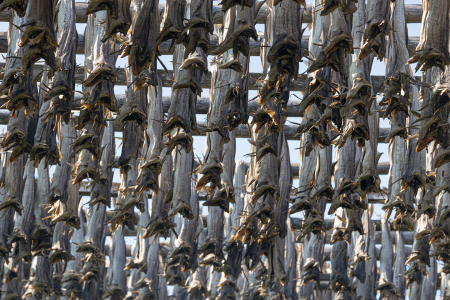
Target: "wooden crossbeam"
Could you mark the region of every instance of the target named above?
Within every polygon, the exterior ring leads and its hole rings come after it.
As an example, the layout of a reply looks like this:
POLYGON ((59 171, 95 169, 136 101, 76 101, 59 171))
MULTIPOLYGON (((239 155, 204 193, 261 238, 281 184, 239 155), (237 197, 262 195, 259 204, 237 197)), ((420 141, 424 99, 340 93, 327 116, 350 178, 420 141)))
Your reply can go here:
MULTIPOLYGON (((297 135, 296 131, 298 127, 297 125, 286 125, 284 129, 285 135, 287 140, 299 140, 300 137, 297 135)), ((249 138, 248 127, 244 125, 240 125, 235 129, 236 137, 239 138, 249 138)), ((192 132, 192 136, 206 136, 206 132, 205 129, 207 128, 205 122, 198 122, 198 132, 192 132)), ((390 130, 389 128, 379 128, 379 143, 385 143, 385 139, 388 134, 390 130)), ((0 125, 7 125, 9 120, 9 112, 4 111, 0 111, 0 125)), ((123 131, 123 127, 115 126, 114 130, 119 132, 123 131)))
MULTIPOLYGON (((294 231, 295 230, 300 230, 302 226, 303 219, 302 218, 294 217, 290 217, 291 225, 294 231)), ((334 227, 333 222, 334 224, 334 219, 324 219, 325 223, 325 226, 326 230, 332 230, 334 227)), ((381 220, 372 220, 372 221, 374 225, 374 229, 377 231, 381 231, 381 220)), ((401 228, 394 228, 394 224, 390 223, 389 222, 391 230, 398 230, 408 232, 410 230, 403 225, 399 227, 401 228)), ((107 221, 111 219, 113 217, 114 213, 113 211, 107 211, 107 215, 106 219, 107 221)), ((207 227, 207 216, 203 214, 202 218, 204 227, 207 227)), ((137 216, 137 219, 139 219, 139 216, 137 216)))
MULTIPOLYGON (((297 97, 292 96, 287 105, 287 109, 281 111, 282 116, 289 117, 299 117, 299 111, 298 107, 302 101, 296 98, 297 97)), ((196 103, 196 114, 202 114, 206 115, 209 111, 211 102, 209 97, 198 97, 196 103)), ((71 103, 71 110, 79 110, 81 106, 82 100, 82 95, 78 93, 75 93, 75 99, 71 103)), ((250 115, 256 112, 262 107, 257 101, 249 101, 247 111, 250 115)), ((116 101, 116 105, 119 110, 122 107, 126 100, 126 94, 115 94, 116 101)), ((167 113, 170 107, 171 97, 163 96, 162 102, 163 108, 164 113, 167 113)), ((3 105, 2 99, 0 99, 0 105, 3 105)), ((381 110, 381 107, 377 106, 377 110, 381 110)))
MULTIPOLYGON (((298 79, 291 82, 290 89, 292 91, 304 91, 308 84, 308 80, 307 75, 301 74, 298 79)), ((162 80, 162 87, 172 87, 173 83, 173 71, 158 70, 162 80)), ((260 73, 250 73, 249 84, 249 90, 257 90, 260 86, 257 80, 263 80, 264 76, 260 73)), ((385 76, 371 76, 372 86, 376 92, 381 92, 385 80, 385 76)), ((128 85, 124 68, 117 68, 116 75, 117 76, 116 85, 128 85)), ((201 82, 201 87, 204 88, 209 89, 211 84, 211 73, 208 72, 203 75, 201 82)), ((79 84, 84 81, 84 70, 81 68, 76 69, 75 82, 79 84)), ((43 65, 35 65, 34 73, 38 80, 42 73, 43 65)), ((6 63, 0 63, 0 68, 4 68, 6 63)), ((415 79, 420 80, 420 76, 415 79)), ((0 77, 1 80, 4 77, 0 77)))
MULTIPOLYGON (((323 259, 324 261, 328 261, 330 260, 331 252, 331 246, 325 246, 324 249, 323 255, 323 259)), ((160 243, 161 251, 162 249, 161 254, 163 258, 166 258, 169 251, 169 248, 164 244, 166 243, 160 243)), ((378 245, 375 248, 375 256, 378 261, 380 258, 381 247, 382 246, 378 245)), ((132 254, 132 246, 127 244, 126 249, 126 256, 131 258, 132 254)), ((410 256, 412 248, 411 245, 405 245, 404 249, 405 249, 406 256, 410 256)), ((111 248, 109 244, 105 245, 105 255, 111 256, 111 248)))
MULTIPOLYGON (((421 5, 411 5, 405 4, 405 15, 406 23, 420 23, 422 19, 423 10, 421 5)), ((75 6, 76 14, 76 23, 86 23, 87 19, 86 10, 89 2, 76 2, 75 6)), ((215 3, 214 2, 213 7, 214 24, 223 24, 223 12, 220 6, 215 3)), ((268 15, 268 7, 265 3, 261 8, 257 15, 255 19, 258 24, 264 24, 268 15)), ((312 5, 307 5, 307 11, 303 18, 303 23, 312 23, 312 5)), ((0 13, 0 22, 9 22, 11 14, 11 9, 6 9, 0 13)), ((163 15, 165 7, 165 4, 159 3, 160 14, 163 15)))
MULTIPOLYGON (((410 231, 403 225, 399 228, 402 232, 405 245, 412 245, 414 238, 414 233, 410 231)), ((381 244, 381 220, 372 220, 375 226, 376 233, 379 234, 375 240, 376 244, 381 244)), ((303 219, 299 218, 291 217, 291 223, 293 230, 297 231, 300 230, 303 219)), ((132 230, 125 228, 124 232, 124 236, 137 236, 137 230, 132 230)), ((325 219, 325 225, 327 231, 332 229, 333 225, 334 219, 325 219)), ((325 243, 328 244, 331 242, 331 238, 328 234, 326 237, 325 243)), ((207 220, 206 216, 203 216, 203 223, 206 228, 207 225, 207 220)), ((391 232, 392 240, 395 240, 395 232, 391 232)), ((108 212, 108 219, 113 212, 108 212)), ((106 234, 111 235, 111 233, 108 229, 106 234)), ((391 225, 391 230, 395 230, 392 224, 391 225)))
MULTIPOLYGON (((261 45, 261 41, 263 37, 263 33, 259 32, 258 34, 259 38, 257 42, 250 38, 250 56, 260 56, 261 45)), ((160 46, 159 49, 160 54, 165 55, 172 55, 174 51, 175 47, 171 47, 171 40, 163 42, 160 46)), ((85 46, 85 37, 83 33, 79 33, 78 36, 76 53, 84 56, 85 46)), ((0 32, 0 53, 6 53, 8 48, 7 32, 0 32)), ((408 45, 410 52, 411 56, 414 49, 415 50, 417 46, 420 39, 418 36, 412 36, 408 38, 408 45)), ((213 33, 210 37, 210 47, 213 48, 218 46, 218 36, 213 33)), ((302 37, 302 48, 307 50, 310 36, 306 35, 302 37)))

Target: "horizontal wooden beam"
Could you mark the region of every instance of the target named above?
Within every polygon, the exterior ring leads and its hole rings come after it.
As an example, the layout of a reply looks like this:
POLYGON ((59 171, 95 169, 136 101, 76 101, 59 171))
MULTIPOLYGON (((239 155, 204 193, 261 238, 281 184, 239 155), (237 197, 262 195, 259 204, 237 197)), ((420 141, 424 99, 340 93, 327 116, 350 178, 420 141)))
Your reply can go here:
MULTIPOLYGON (((301 104, 302 100, 300 100, 295 97, 291 97, 287 105, 286 110, 282 110, 281 114, 286 117, 299 117, 299 111, 298 106, 301 104)), ((196 114, 200 114, 207 115, 209 111, 210 105, 210 101, 209 97, 198 97, 196 103, 196 114)), ((74 101, 70 103, 72 110, 79 110, 81 106, 82 100, 82 95, 79 93, 75 93, 74 101)), ((247 111, 250 115, 256 112, 262 107, 257 101, 249 101, 247 111)), ((126 94, 115 94, 117 108, 120 109, 124 104, 126 100, 126 94)), ((171 97, 167 96, 163 96, 162 102, 163 108, 164 113, 168 113, 170 107, 171 101, 171 97)), ((0 97, 0 105, 5 104, 0 97)), ((377 110, 381 110, 381 107, 377 105, 377 110)), ((289 123, 289 119, 287 122, 289 123)))
MULTIPOLYGON (((412 245, 414 241, 414 232, 408 231, 404 231, 402 232, 403 240, 405 245, 412 245)), ((375 234, 375 244, 381 244, 381 231, 376 231, 375 234)), ((132 231, 125 227, 124 236, 136 236, 136 230, 132 231)), ((327 234, 325 237, 325 244, 330 244, 331 242, 331 235, 327 234)), ((396 244, 395 234, 396 236, 396 234, 393 230, 391 233, 391 240, 393 244, 396 244)), ((107 229, 107 234, 109 237, 112 233, 108 230, 107 229)), ((298 230, 296 230, 296 235, 298 232, 298 230)))
MULTIPOLYGON (((386 197, 384 195, 380 194, 369 194, 368 197, 368 202, 371 204, 384 204, 385 202, 386 197)), ((90 196, 91 191, 90 188, 87 183, 86 185, 82 185, 79 190, 79 195, 82 196, 90 196)), ((118 197, 118 191, 119 183, 113 183, 113 185, 111 191, 111 197, 118 197)), ((206 201, 208 196, 206 193, 201 191, 200 193, 199 191, 199 200, 202 201, 206 201)), ((148 199, 152 199, 152 194, 149 192, 147 193, 148 199)), ((294 174, 294 178, 296 178, 297 175, 294 174)), ((291 195, 291 199, 295 198, 291 195)), ((327 202, 331 203, 331 199, 327 202)), ((295 166, 292 168, 295 169, 295 166)))
MULTIPOLYGON (((160 247, 162 257, 165 258, 166 258, 169 251, 170 250, 166 243, 160 243, 160 247)), ((127 257, 131 257, 132 255, 132 245, 126 245, 126 255, 127 257)), ((105 251, 105 255, 109 256, 110 254, 111 256, 111 246, 108 244, 106 244, 104 249, 105 251)))
MULTIPOLYGON (((259 59, 261 47, 261 43, 263 36, 263 32, 258 32, 259 38, 257 42, 250 38, 250 55, 259 57, 254 59, 259 59)), ((160 46, 159 51, 162 55, 172 55, 174 51, 175 47, 171 47, 171 40, 163 42, 160 46)), ((0 32, 0 53, 7 53, 8 47, 7 32, 0 32)), ((84 34, 79 33, 78 36, 76 54, 84 54, 85 48, 85 38, 84 34)), ((415 50, 420 39, 417 35, 409 38, 408 45, 410 51, 410 55, 413 55, 411 50, 415 50)), ((210 47, 213 48, 218 46, 218 36, 214 34, 210 36, 210 47)), ((302 49, 308 49, 309 38, 310 37, 306 35, 302 37, 302 49)))
MULTIPOLYGON (((403 240, 405 245, 412 245, 414 241, 414 232, 408 231, 404 231, 407 229, 403 227, 399 229, 402 231, 403 240)), ((376 226, 375 239, 375 244, 381 244, 381 232, 379 226, 381 222, 380 220, 374 220, 376 226)), ((302 219, 298 218, 291 218, 291 223, 294 231, 298 234, 299 229, 298 225, 301 224, 302 219)), ((124 236, 136 236, 137 232, 136 230, 130 230, 125 227, 124 236)), ((396 234, 392 226, 391 227, 391 240, 393 244, 396 244, 395 234, 396 234)), ((330 230, 330 224, 334 224, 332 219, 325 219, 327 230, 330 230)), ((331 244, 331 235, 326 233, 325 238, 325 244, 331 244)), ((206 216, 203 217, 204 225, 206 227, 206 216)), ((108 228, 107 235, 110 237, 111 233, 108 228)))
MULTIPOLYGON (((405 4, 405 18, 407 23, 421 23, 422 18, 423 10, 421 5, 411 5, 405 4)), ((87 21, 86 9, 88 5, 88 2, 76 2, 75 6, 76 12, 76 23, 86 23, 87 21)), ((213 15, 215 24, 223 24, 223 15, 222 7, 214 3, 213 6, 213 15)), ((257 24, 264 24, 266 20, 268 13, 268 8, 266 4, 264 4, 258 13, 256 20, 257 24)), ((303 23, 312 23, 312 5, 307 5, 307 12, 303 16, 303 23)), ((6 9, 0 13, 0 22, 9 22, 11 14, 11 9, 6 9)), ((165 8, 165 4, 161 3, 159 4, 160 14, 162 15, 165 8)))
MULTIPOLYGON (((329 284, 331 276, 332 275, 328 273, 326 274, 321 274, 320 277, 320 290, 324 290, 331 289, 331 285, 329 284)), ((438 272, 437 273, 437 280, 436 278, 433 284, 436 284, 436 289, 438 290, 440 289, 441 279, 442 273, 438 272)), ((432 298, 429 300, 434 299, 438 297, 436 297, 432 298)), ((404 274, 400 275, 403 276, 403 275, 404 274)))
MULTIPOLYGON (((293 80, 290 85, 290 91, 303 91, 307 88, 308 82, 307 75, 303 74, 299 75, 297 80, 293 80)), ((158 70, 162 80, 162 87, 172 87, 174 82, 173 81, 173 71, 158 70)), ((257 84, 257 80, 263 78, 263 74, 259 73, 250 73, 249 84, 249 90, 257 90, 260 86, 260 84, 257 84)), ((116 75, 117 76, 116 85, 127 85, 127 80, 124 68, 117 68, 116 75)), ((381 91, 381 87, 385 80, 385 76, 371 76, 372 84, 375 91, 381 91)), ((212 73, 208 72, 203 75, 201 83, 201 88, 209 89, 211 84, 211 74, 212 73)), ((84 81, 84 75, 85 71, 81 68, 76 69, 75 82, 79 84, 84 81)), ((43 65, 35 65, 34 72, 35 76, 39 77, 42 73, 43 65)), ((0 63, 0 68, 4 68, 6 63, 0 63)), ((417 77, 417 80, 420 80, 420 77, 417 77)), ((4 78, 2 76, 0 79, 4 78)))
MULTIPOLYGON (((327 261, 331 260, 331 256, 332 246, 325 246, 324 249, 323 255, 322 257, 323 261, 327 261)), ((379 245, 378 244, 375 248, 375 254, 376 260, 380 260, 381 248, 383 248, 379 245)), ((406 245, 404 248, 406 257, 407 257, 411 255, 412 247, 411 245, 406 245)))
MULTIPOLYGON (((295 133, 298 127, 297 125, 285 125, 284 132, 287 140, 299 140, 300 137, 295 133)), ((235 133, 237 138, 249 138, 248 127, 244 125, 240 125, 235 129, 235 133)), ((199 133, 193 132, 192 133, 193 136, 206 136, 206 122, 197 122, 199 133)), ((384 143, 385 139, 389 132, 390 128, 379 128, 379 143, 384 143)), ((0 111, 0 125, 7 125, 9 120, 9 116, 10 114, 6 111, 0 111)), ((124 130, 123 128, 115 125, 114 130, 119 132, 124 130)), ((77 118, 76 116, 73 118, 77 118)))
MULTIPOLYGON (((325 246, 324 248, 323 257, 323 261, 329 261, 330 259, 331 254, 332 246, 325 246)), ((160 243, 163 259, 167 256, 169 249, 170 248, 165 245, 165 243, 160 243)), ((378 261, 380 258, 381 246, 377 245, 375 249, 375 256, 378 261)), ((126 256, 131 258, 132 254, 132 246, 130 245, 126 245, 126 256)), ((407 245, 404 247, 406 256, 407 257, 410 255, 412 250, 412 246, 411 245, 407 245)), ((111 248, 109 244, 105 244, 105 255, 109 256, 110 254, 111 256, 111 248)))
MULTIPOLYGON (((291 225, 293 230, 300 230, 302 225, 303 219, 301 218, 294 217, 290 217, 291 225)), ((334 223, 334 219, 325 219, 325 227, 327 231, 331 230, 335 227, 333 225, 334 223)), ((392 223, 389 223, 390 227, 394 234, 394 230, 399 230, 405 233, 413 233, 409 231, 410 230, 403 225, 399 228, 395 229, 392 223)), ((376 231, 380 232, 381 228, 381 220, 372 220, 373 223, 376 231)), ((202 217, 204 226, 206 227, 207 225, 207 216, 205 215, 203 216, 202 217)), ((108 210, 107 215, 107 220, 108 220, 113 216, 113 212, 108 210)), ((405 240, 405 244, 412 244, 412 240, 408 238, 404 238, 405 240)), ((136 235, 136 230, 132 231, 128 230, 130 235, 136 235)), ((125 235, 127 235, 126 230, 127 232, 127 228, 125 231, 125 235)), ((407 234, 403 235, 407 236, 407 234)))
MULTIPOLYGON (((390 166, 389 162, 379 162, 377 166, 377 171, 379 175, 387 175, 389 171, 390 166)), ((385 196, 382 194, 369 194, 369 203, 385 203, 385 196)), ((85 184, 87 185, 82 184, 79 190, 79 194, 82 196, 90 196, 90 184, 85 184)), ((299 163, 292 163, 291 168, 294 179, 297 179, 299 176, 300 166, 299 168, 299 163)), ((113 197, 117 197, 120 184, 118 183, 113 183, 111 191, 113 197)), ((206 200, 207 195, 203 192, 199 192, 200 200, 206 200)), ((244 162, 245 166, 245 174, 250 166, 249 162, 244 162)), ((198 167, 198 162, 196 160, 195 167, 198 167)), ((113 168, 119 168, 114 163, 113 168)), ((151 198, 151 194, 149 192, 148 196, 151 198)), ((115 160, 116 161, 120 158, 116 157, 115 160)))

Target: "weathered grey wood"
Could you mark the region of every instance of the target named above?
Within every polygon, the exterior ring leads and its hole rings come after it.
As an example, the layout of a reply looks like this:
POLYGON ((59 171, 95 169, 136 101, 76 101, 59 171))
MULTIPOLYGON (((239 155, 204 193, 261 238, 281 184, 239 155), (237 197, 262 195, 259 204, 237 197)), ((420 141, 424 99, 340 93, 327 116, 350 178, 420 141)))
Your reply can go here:
MULTIPOLYGON (((281 115, 287 117, 299 117, 299 112, 298 107, 301 101, 296 98, 291 98, 288 103, 286 110, 282 110, 281 115)), ((209 109, 210 103, 209 97, 198 97, 196 107, 196 114, 207 114, 209 109)), ((80 110, 81 102, 83 98, 80 93, 75 93, 74 101, 70 105, 72 110, 80 110)), ((116 106, 120 109, 126 101, 126 94, 115 94, 116 102, 116 106)), ((162 96, 162 105, 164 113, 168 112, 170 105, 170 101, 171 97, 167 96, 162 96)), ((248 113, 255 113, 260 107, 257 101, 252 101, 248 103, 248 113)), ((6 124, 4 120, 9 116, 4 112, 0 112, 0 124, 6 124)), ((383 132, 383 142, 388 132, 383 132)), ((0 97, 0 105, 6 103, 0 97)), ((381 109, 380 105, 375 105, 377 110, 381 109)), ((199 130, 203 130, 204 127, 199 126, 199 130)), ((205 125, 200 122, 200 124, 205 125)), ((382 118, 382 115, 379 116, 382 118)))
MULTIPOLYGON (((307 84, 306 75, 299 75, 297 80, 291 82, 291 86, 290 84, 291 91, 296 91, 305 90, 307 84)), ((165 70, 158 70, 158 72, 161 77, 163 81, 162 83, 163 87, 172 87, 173 83, 172 79, 173 77, 173 72, 169 70, 167 74, 165 70)), ((122 68, 117 68, 116 74, 117 78, 116 85, 126 85, 126 79, 125 70, 122 68)), ((259 87, 256 86, 256 80, 261 77, 262 73, 250 73, 249 82, 249 90, 255 90, 259 87)), ((371 76, 372 85, 374 90, 378 91, 382 85, 384 81, 384 76, 371 76)), ((203 75, 201 82, 201 88, 210 88, 211 77, 211 73, 209 72, 203 75)), ((82 83, 84 80, 84 69, 78 68, 75 75, 76 83, 82 83)), ((43 68, 42 65, 36 65, 34 69, 33 74, 38 75, 41 73, 43 68)), ((4 63, 0 63, 0 68, 4 68, 4 63)))
MULTIPOLYGON (((423 11, 421 5, 417 5, 407 4, 405 7, 405 11, 406 19, 407 23, 420 23, 422 19, 422 15, 423 11)), ((87 2, 76 2, 76 19, 77 23, 86 23, 87 21, 86 9, 88 4, 87 2)), ((214 3, 213 7, 214 23, 217 24, 223 24, 223 14, 222 10, 220 6, 214 3)), ((258 24, 263 24, 267 16, 268 12, 268 8, 266 4, 264 4, 255 19, 258 24)), ((11 14, 11 10, 7 9, 0 13, 0 22, 8 22, 11 14)), ((312 10, 312 6, 308 4, 307 7, 307 14, 305 14, 303 22, 308 23, 312 22, 311 12, 312 10)), ((160 14, 162 15, 164 10, 164 3, 159 5, 160 14)))
MULTIPOLYGON (((258 41, 254 41, 253 39, 250 39, 250 56, 260 56, 261 44, 262 32, 258 32, 258 41)), ((162 55, 172 55, 174 51, 174 47, 170 47, 172 41, 165 41, 160 44, 160 48, 159 50, 162 55)), ((84 54, 85 48, 85 37, 83 33, 78 33, 77 43, 76 48, 76 54, 84 54)), ((413 55, 413 51, 417 46, 419 42, 420 38, 419 36, 408 36, 409 57, 413 55)), ((0 32, 0 53, 6 53, 8 45, 7 36, 7 32, 0 32)), ((210 35, 211 48, 217 47, 218 43, 218 38, 216 34, 210 35)), ((309 36, 305 34, 302 38, 302 48, 307 50, 308 46, 309 36)), ((0 17, 1 19, 1 12, 0 17)))
MULTIPOLYGON (((324 248, 323 256, 323 260, 325 261, 329 261, 331 256, 332 246, 326 245, 324 248)), ((375 255, 374 257, 375 261, 379 261, 381 256, 381 252, 382 246, 380 245, 375 245, 375 255)), ((410 246, 412 245, 403 245, 403 253, 407 256, 411 254, 412 247, 410 246)), ((397 235, 397 232, 394 232, 390 235, 397 235)), ((360 285, 363 286, 363 284, 360 285)))
MULTIPOLYGON (((399 228, 397 226, 397 230, 400 229, 403 233, 403 237, 405 244, 410 245, 412 244, 414 234, 407 229, 404 225, 399 228)), ((382 228, 381 224, 381 220, 371 220, 374 226, 375 238, 376 244, 381 244, 381 237, 380 233, 382 228)), ((300 230, 303 222, 303 218, 291 217, 291 227, 295 230, 300 230)), ((333 229, 333 225, 334 219, 325 218, 324 221, 326 230, 333 229)), ((203 223, 206 228, 208 221, 208 216, 203 216, 203 223)), ((394 226, 391 221, 388 224, 390 230, 395 230, 394 226)), ((395 235, 393 232, 391 235, 391 241, 395 244, 395 235)), ((111 218, 114 214, 111 212, 107 212, 107 219, 111 218)), ((327 239, 328 244, 329 239, 327 239)), ((124 231, 127 232, 127 230, 124 231)))
MULTIPOLYGON (((294 125, 285 125, 284 132, 285 136, 287 140, 299 140, 299 137, 296 132, 298 126, 294 125)), ((240 125, 234 130, 235 132, 236 138, 249 138, 248 127, 244 125, 240 125)), ((192 136, 202 136, 206 135, 206 123, 202 122, 198 122, 198 133, 192 132, 192 136)), ((380 143, 385 143, 385 136, 389 133, 389 128, 379 128, 380 135, 378 141, 380 143)), ((378 172, 381 175, 387 174, 389 168, 389 164, 382 162, 384 163, 378 164, 378 172)), ((8 123, 9 117, 9 113, 0 112, 0 125, 8 123)), ((124 130, 122 127, 114 126, 114 131, 120 132, 124 130)), ((293 174, 298 177, 298 172, 293 174)), ((74 119, 77 120, 76 116, 74 119)), ((117 167, 117 165, 114 166, 117 167)))
MULTIPOLYGON (((410 232, 406 227, 402 231, 403 236, 405 245, 413 245, 414 239, 414 233, 410 232)), ((293 228, 297 231, 301 229, 301 224, 302 219, 296 218, 291 218, 291 222, 293 226, 293 228)), ((379 227, 374 231, 375 239, 375 244, 381 244, 381 232, 379 227)), ((136 236, 137 232, 136 230, 125 229, 124 236, 136 236)), ((325 219, 325 223, 330 225, 325 226, 329 230, 333 228, 332 224, 334 220, 330 219, 325 219)), ((325 239, 325 244, 331 244, 331 236, 326 234, 325 239)), ((395 233, 391 231, 391 239, 395 245, 395 233)), ((111 233, 108 229, 106 232, 107 236, 111 236, 111 233)), ((203 219, 205 225, 207 224, 205 216, 203 219)), ((376 220, 375 224, 380 224, 380 220, 376 220)), ((394 230, 393 228, 390 229, 394 230)))

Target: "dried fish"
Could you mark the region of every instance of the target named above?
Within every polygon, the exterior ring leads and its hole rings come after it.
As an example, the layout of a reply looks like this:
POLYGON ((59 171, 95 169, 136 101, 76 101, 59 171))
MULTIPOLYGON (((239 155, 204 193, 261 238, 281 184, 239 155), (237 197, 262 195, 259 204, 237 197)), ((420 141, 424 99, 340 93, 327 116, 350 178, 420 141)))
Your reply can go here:
POLYGON ((366 27, 364 33, 364 40, 359 56, 360 59, 363 59, 369 55, 372 51, 376 53, 377 57, 380 61, 385 57, 386 42, 385 37, 388 33, 389 20, 388 19, 389 2, 386 0, 374 0, 376 1, 371 1, 367 11, 368 11, 366 27))
MULTIPOLYGON (((226 127, 227 122, 226 115, 227 106, 225 97, 227 88, 227 83, 233 71, 225 70, 220 70, 218 65, 214 64, 211 71, 213 75, 212 88, 210 91, 211 104, 209 109, 207 125, 207 137, 204 161, 201 166, 199 172, 201 174, 197 182, 196 189, 201 189, 209 183, 211 192, 210 197, 211 199, 207 201, 206 205, 211 206, 219 206, 223 209, 228 212, 228 198, 230 194, 230 187, 232 187, 232 181, 230 181, 231 174, 225 174, 225 178, 227 186, 222 186, 221 177, 223 170, 223 154, 224 145, 230 142, 229 132, 226 127), (224 189, 226 197, 221 197, 222 201, 214 200, 216 188, 220 191, 224 189)), ((222 26, 216 26, 220 39, 225 35, 224 29, 227 25, 222 26)), ((223 57, 224 60, 228 60, 229 56, 227 52, 223 57)))
POLYGON ((19 47, 26 47, 22 61, 22 71, 26 75, 32 65, 40 59, 44 59, 49 67, 55 71, 60 68, 60 61, 55 58, 55 52, 58 46, 56 35, 54 29, 54 2, 45 0, 28 0, 28 13, 26 17, 27 23, 26 27, 20 40, 19 47))
POLYGON ((187 200, 191 194, 190 190, 191 188, 191 174, 193 170, 194 159, 192 151, 189 153, 183 152, 179 153, 175 156, 174 163, 174 185, 172 198, 171 205, 168 215, 169 218, 177 214, 179 214, 188 219, 191 220, 195 218, 192 208, 187 200))
MULTIPOLYGON (((332 273, 330 278, 330 282, 332 290, 336 293, 342 293, 345 298, 350 290, 350 284, 349 279, 347 275, 347 265, 346 260, 341 259, 347 255, 347 243, 343 241, 338 241, 334 243, 335 239, 333 238, 335 234, 341 231, 342 222, 337 217, 334 222, 334 229, 332 238, 333 248, 332 246, 331 262, 333 266, 332 273)), ((344 211, 341 207, 336 214, 343 216, 344 211)))
POLYGON ((210 45, 210 39, 209 35, 214 32, 213 9, 212 1, 191 0, 190 5, 190 17, 183 30, 182 33, 181 41, 186 48, 184 55, 185 60, 190 54, 195 52, 198 47, 204 52, 208 54, 210 45))
POLYGON ((163 144, 162 137, 163 110, 162 107, 162 88, 161 79, 158 77, 158 87, 154 89, 150 88, 149 93, 150 104, 148 110, 148 126, 145 134, 147 137, 147 149, 144 157, 145 161, 140 167, 140 168, 137 180, 137 187, 135 192, 141 194, 145 191, 151 189, 155 195, 158 193, 158 176, 161 172, 162 167, 161 150, 163 144))
POLYGON ((421 38, 419 43, 413 56, 409 59, 408 63, 417 63, 416 70, 417 72, 421 67, 423 72, 425 72, 433 67, 437 67, 444 71, 446 66, 450 65, 450 60, 448 46, 448 27, 441 25, 447 23, 449 18, 448 13, 450 7, 447 3, 443 3, 432 1, 426 1, 424 4, 424 12, 422 16, 422 20, 423 26, 421 30, 421 38), (426 26, 429 24, 436 24, 433 26, 426 26))
POLYGON ((134 24, 131 39, 131 43, 129 51, 129 64, 133 75, 136 76, 140 75, 145 69, 148 69, 150 64, 155 61, 157 55, 158 39, 160 25, 161 21, 158 6, 158 0, 153 0, 151 1, 145 1, 140 9, 139 14, 134 24))
POLYGON ((36 184, 34 178, 34 162, 30 161, 27 161, 24 172, 24 182, 22 202, 21 204, 24 208, 22 212, 17 216, 12 233, 9 237, 7 243, 18 249, 13 250, 15 254, 12 266, 16 267, 19 261, 23 261, 29 263, 32 261, 31 248, 31 241, 32 225, 34 216, 33 212, 35 208, 36 200, 36 184))
POLYGON ((162 20, 163 26, 160 32, 157 41, 158 46, 163 42, 171 39, 173 44, 174 42, 179 43, 181 34, 184 30, 183 17, 185 13, 186 0, 170 0, 165 2, 165 6, 164 15, 162 20))
POLYGON ((79 227, 80 221, 77 212, 78 203, 79 199, 71 197, 70 192, 71 188, 75 188, 70 180, 74 179, 70 172, 71 166, 74 162, 74 159, 69 157, 69 155, 72 149, 72 137, 76 134, 71 121, 67 124, 58 124, 59 127, 58 138, 60 142, 62 157, 60 164, 56 168, 55 172, 49 192, 46 196, 50 209, 48 212, 51 217, 53 222, 63 221, 70 226, 79 227))

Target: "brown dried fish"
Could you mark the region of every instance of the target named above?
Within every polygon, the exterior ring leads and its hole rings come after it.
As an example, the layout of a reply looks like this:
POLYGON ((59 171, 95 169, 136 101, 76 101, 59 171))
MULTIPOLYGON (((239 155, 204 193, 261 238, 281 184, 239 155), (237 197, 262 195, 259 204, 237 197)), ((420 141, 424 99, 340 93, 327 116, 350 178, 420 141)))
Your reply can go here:
POLYGON ((160 25, 161 21, 158 6, 158 0, 152 0, 150 1, 145 1, 142 7, 138 17, 135 22, 131 38, 131 47, 129 50, 129 63, 133 75, 136 76, 140 75, 145 69, 148 69, 149 65, 154 61, 157 55, 158 39, 160 25))
POLYGON ((22 71, 26 74, 32 65, 40 59, 42 58, 46 61, 47 65, 55 71, 60 67, 60 61, 55 60, 55 51, 58 46, 56 36, 54 29, 54 2, 45 0, 29 0, 28 7, 27 24, 20 42, 19 46, 22 47, 28 46, 25 51, 22 60, 22 71))

